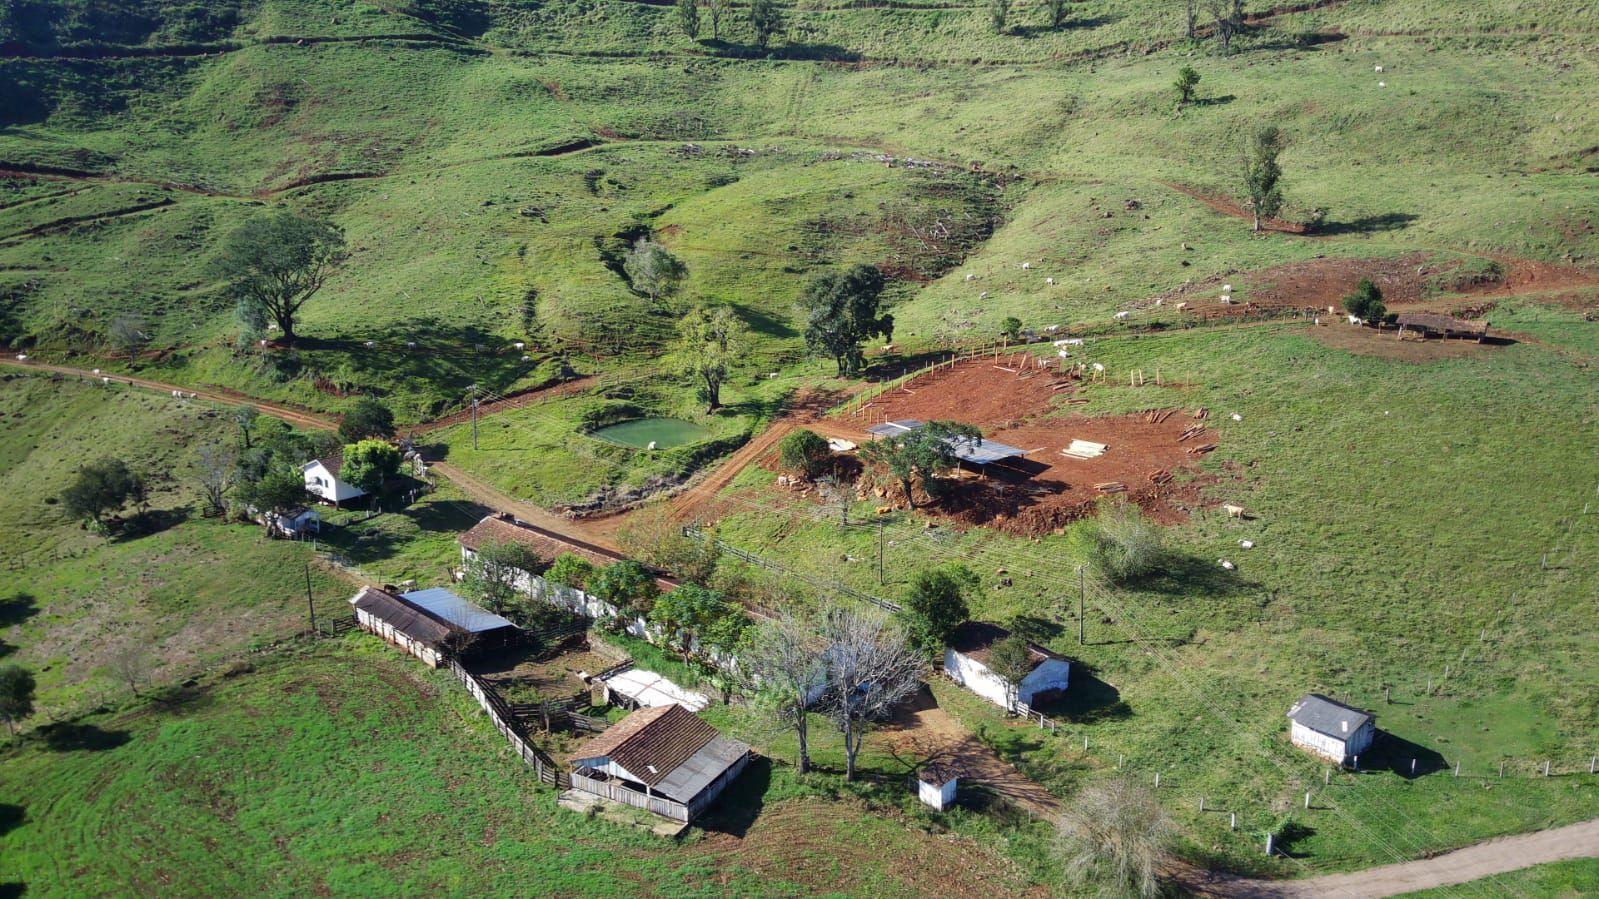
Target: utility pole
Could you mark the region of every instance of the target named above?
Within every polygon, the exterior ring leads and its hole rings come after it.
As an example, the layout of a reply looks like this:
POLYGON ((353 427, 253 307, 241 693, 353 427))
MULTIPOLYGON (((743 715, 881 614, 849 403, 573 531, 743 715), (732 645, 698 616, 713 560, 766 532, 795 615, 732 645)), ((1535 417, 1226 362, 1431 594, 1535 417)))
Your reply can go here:
POLYGON ((1086 595, 1085 574, 1084 566, 1078 565, 1079 583, 1079 645, 1085 644, 1086 639, 1085 599, 1086 595))
POLYGON ((878 547, 878 570, 879 586, 884 585, 884 522, 879 518, 878 527, 879 534, 878 547))
POLYGON ((473 393, 472 400, 472 425, 473 447, 475 451, 478 449, 478 386, 474 383, 471 387, 473 393))
POLYGON ((317 628, 315 616, 314 600, 309 562, 305 562, 305 572, 306 594, 309 612, 311 630, 315 632, 317 628))

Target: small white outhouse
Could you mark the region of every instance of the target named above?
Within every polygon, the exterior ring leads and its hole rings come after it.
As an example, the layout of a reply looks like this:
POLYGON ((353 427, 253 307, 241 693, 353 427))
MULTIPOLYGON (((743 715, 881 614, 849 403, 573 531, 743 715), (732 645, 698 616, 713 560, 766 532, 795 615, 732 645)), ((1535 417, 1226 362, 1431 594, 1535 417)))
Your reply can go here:
POLYGON ((1290 720, 1290 740, 1293 744, 1340 765, 1348 764, 1350 760, 1368 750, 1375 736, 1374 718, 1371 714, 1336 702, 1319 694, 1306 694, 1291 707, 1287 715, 1290 720))
POLYGON ((918 798, 925 804, 938 811, 943 811, 955 803, 958 785, 958 775, 948 766, 934 763, 925 767, 917 773, 918 798))

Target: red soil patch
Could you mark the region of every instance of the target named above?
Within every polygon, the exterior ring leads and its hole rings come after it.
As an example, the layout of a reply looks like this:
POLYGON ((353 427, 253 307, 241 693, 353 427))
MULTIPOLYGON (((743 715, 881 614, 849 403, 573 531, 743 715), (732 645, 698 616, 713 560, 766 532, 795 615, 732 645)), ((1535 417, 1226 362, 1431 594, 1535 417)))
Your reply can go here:
POLYGON ((1407 362, 1422 363, 1465 357, 1491 351, 1505 342, 1502 338, 1482 343, 1467 339, 1455 339, 1399 340, 1396 331, 1352 326, 1341 320, 1335 323, 1309 329, 1311 336, 1323 345, 1355 354, 1407 362))
POLYGON ((924 375, 873 400, 849 420, 858 430, 878 421, 911 418, 924 420, 951 419, 978 426, 988 438, 1030 451, 1027 456, 1001 467, 990 466, 987 478, 965 472, 935 510, 965 524, 989 526, 1025 536, 1049 533, 1092 513, 1101 497, 1113 495, 1095 486, 1114 482, 1125 486, 1124 495, 1162 523, 1180 522, 1200 502, 1199 489, 1204 480, 1194 477, 1192 448, 1214 443, 1214 432, 1208 428, 1184 441, 1178 438, 1196 422, 1190 412, 1180 410, 1105 417, 1051 417, 1057 401, 1081 388, 1051 389, 1064 378, 1044 371, 1025 377, 996 366, 992 359, 981 359, 924 375), (1091 460, 1070 459, 1060 453, 1075 438, 1108 445, 1106 454, 1091 460))
POLYGON ((1599 285, 1599 276, 1576 268, 1522 260, 1499 260, 1503 270, 1497 276, 1461 271, 1457 263, 1440 264, 1420 251, 1389 259, 1327 257, 1272 267, 1256 272, 1216 276, 1159 296, 1164 303, 1187 302, 1189 311, 1204 318, 1237 315, 1259 309, 1294 309, 1323 314, 1332 306, 1341 315, 1341 301, 1361 279, 1371 279, 1382 291, 1389 311, 1451 311, 1479 300, 1571 290, 1599 285), (1231 284, 1241 302, 1224 306, 1220 301, 1224 284, 1231 284))

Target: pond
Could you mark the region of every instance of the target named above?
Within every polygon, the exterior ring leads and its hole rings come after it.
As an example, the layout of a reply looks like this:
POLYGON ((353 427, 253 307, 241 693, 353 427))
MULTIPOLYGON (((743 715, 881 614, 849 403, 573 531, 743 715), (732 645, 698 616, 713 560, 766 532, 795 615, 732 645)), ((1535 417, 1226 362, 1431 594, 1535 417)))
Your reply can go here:
POLYGON ((670 418, 643 418, 618 423, 591 431, 590 436, 629 447, 646 448, 653 442, 657 448, 663 449, 693 443, 708 437, 711 432, 691 422, 670 418))

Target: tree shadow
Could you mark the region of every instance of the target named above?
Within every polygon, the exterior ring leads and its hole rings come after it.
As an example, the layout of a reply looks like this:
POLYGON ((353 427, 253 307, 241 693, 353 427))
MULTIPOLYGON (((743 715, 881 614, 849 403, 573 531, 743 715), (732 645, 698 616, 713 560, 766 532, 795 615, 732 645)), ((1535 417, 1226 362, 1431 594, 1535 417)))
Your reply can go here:
POLYGON ((10 803, 0 803, 0 837, 4 835, 26 823, 26 809, 22 806, 10 803))
POLYGON ((6 883, 0 883, 0 899, 16 899, 25 895, 27 891, 27 884, 20 882, 10 882, 6 883))
POLYGON ((1190 101, 1187 105, 1195 107, 1206 107, 1221 106, 1231 104, 1237 98, 1233 93, 1214 97, 1198 97, 1190 101))
POLYGON ((739 838, 745 837, 760 815, 771 780, 772 761, 764 756, 754 756, 738 776, 715 801, 710 812, 697 823, 705 831, 727 834, 739 838))
POLYGON ((390 558, 396 553, 398 541, 392 534, 376 529, 358 530, 352 527, 334 527, 324 526, 320 536, 321 542, 337 550, 353 564, 369 563, 390 558))
POLYGON ((400 513, 415 523, 419 530, 426 532, 442 532, 455 533, 492 513, 492 509, 470 500, 439 500, 423 498, 400 513))
POLYGON ((188 506, 171 509, 151 509, 138 514, 129 519, 126 527, 113 538, 113 542, 124 543, 155 535, 183 524, 190 519, 192 510, 188 506))
POLYGON ((16 591, 9 596, 0 600, 0 628, 9 627, 20 623, 38 614, 39 610, 37 598, 33 594, 23 591, 16 591))
POLYGON ((1375 772, 1388 771, 1408 780, 1417 778, 1448 768, 1447 762, 1440 753, 1385 731, 1379 730, 1370 748, 1360 756, 1359 763, 1361 772, 1375 772))
POLYGON ((118 730, 107 730, 91 724, 61 722, 40 727, 38 732, 48 749, 57 752, 86 751, 102 751, 118 748, 130 741, 129 732, 118 730))
POLYGON ((1146 576, 1128 581, 1129 586, 1173 596, 1214 599, 1255 592, 1262 588, 1259 583, 1241 575, 1237 570, 1229 571, 1220 566, 1217 561, 1183 554, 1169 553, 1158 570, 1146 576))
POLYGON ((744 59, 773 59, 803 61, 858 62, 862 58, 859 53, 836 44, 788 44, 763 50, 754 44, 736 43, 720 39, 700 40, 701 45, 717 56, 744 59))
POLYGON ((1333 236, 1355 234, 1373 234, 1402 230, 1420 218, 1416 215, 1408 213, 1386 213, 1379 215, 1362 217, 1348 221, 1336 222, 1326 222, 1316 227, 1314 233, 1323 236, 1333 236))
POLYGON ((1315 835, 1316 831, 1307 825, 1294 821, 1289 821, 1283 825, 1275 835, 1273 842, 1273 848, 1284 857, 1295 859, 1307 857, 1307 852, 1294 848, 1304 840, 1315 835))
POLYGON ((1045 35, 1076 29, 1091 29, 1115 23, 1123 17, 1108 15, 1096 15, 1069 19, 1058 26, 1048 25, 1021 24, 1010 27, 1006 32, 1012 36, 1027 39, 1032 39, 1045 35))
POLYGON ((1089 723, 1124 720, 1132 716, 1132 710, 1121 698, 1117 688, 1101 680, 1083 664, 1073 664, 1068 688, 1043 704, 1034 706, 1047 715, 1078 723, 1089 723))
POLYGON ((1011 631, 1032 642, 1046 644, 1065 633, 1065 626, 1058 621, 1034 615, 1019 614, 1010 619, 1009 626, 1011 631))
POLYGON ((756 308, 748 304, 733 303, 732 306, 736 313, 757 333, 764 336, 781 339, 798 337, 799 333, 786 321, 771 313, 756 308))

